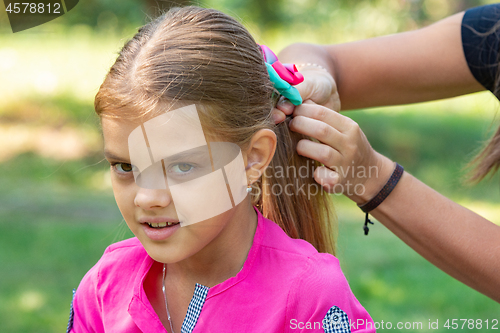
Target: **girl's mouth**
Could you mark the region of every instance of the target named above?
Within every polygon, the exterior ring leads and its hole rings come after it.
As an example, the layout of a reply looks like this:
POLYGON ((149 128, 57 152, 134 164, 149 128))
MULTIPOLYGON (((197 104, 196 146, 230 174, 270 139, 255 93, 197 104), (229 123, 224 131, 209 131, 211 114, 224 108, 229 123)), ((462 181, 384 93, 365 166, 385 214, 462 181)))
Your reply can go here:
POLYGON ((161 216, 143 216, 138 219, 138 222, 141 223, 143 231, 147 237, 154 241, 161 241, 166 239, 173 235, 177 230, 181 228, 181 224, 179 220, 172 218, 161 216))
POLYGON ((170 227, 178 224, 181 222, 172 222, 154 223, 146 222, 147 225, 152 228, 161 228, 170 227))
POLYGON ((154 241, 161 241, 166 239, 173 235, 177 230, 181 228, 181 223, 178 221, 167 221, 164 220, 156 223, 145 220, 143 220, 142 224, 141 222, 144 234, 150 239, 154 241))

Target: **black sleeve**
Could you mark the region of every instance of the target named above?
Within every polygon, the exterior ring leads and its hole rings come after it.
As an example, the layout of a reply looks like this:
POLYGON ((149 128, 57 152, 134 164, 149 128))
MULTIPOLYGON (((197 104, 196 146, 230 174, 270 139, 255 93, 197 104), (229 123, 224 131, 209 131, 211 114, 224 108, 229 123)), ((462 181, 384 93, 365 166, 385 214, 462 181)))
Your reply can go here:
POLYGON ((499 63, 500 17, 500 3, 473 8, 466 11, 462 21, 461 32, 463 48, 467 63, 474 77, 487 89, 493 92, 498 98, 499 94, 495 91, 495 83, 497 75, 499 63))

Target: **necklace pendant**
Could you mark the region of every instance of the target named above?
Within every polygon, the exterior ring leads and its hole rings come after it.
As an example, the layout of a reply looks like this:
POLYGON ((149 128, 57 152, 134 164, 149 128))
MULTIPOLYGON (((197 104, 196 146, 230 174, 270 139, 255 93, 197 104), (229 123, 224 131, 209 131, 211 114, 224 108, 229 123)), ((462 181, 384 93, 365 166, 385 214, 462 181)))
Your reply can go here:
POLYGON ((164 298, 167 315, 171 331, 171 333, 174 333, 173 326, 172 327, 171 317, 168 308, 166 293, 165 283, 166 271, 166 264, 163 264, 163 268, 162 285, 162 291, 164 298))

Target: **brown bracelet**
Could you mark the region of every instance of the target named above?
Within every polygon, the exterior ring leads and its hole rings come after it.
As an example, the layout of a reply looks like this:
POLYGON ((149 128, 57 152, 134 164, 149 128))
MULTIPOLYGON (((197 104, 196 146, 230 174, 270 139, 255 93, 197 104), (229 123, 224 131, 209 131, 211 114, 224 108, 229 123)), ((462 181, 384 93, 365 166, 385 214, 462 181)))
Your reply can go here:
POLYGON ((383 188, 379 191, 377 195, 368 202, 364 204, 358 206, 362 211, 366 213, 365 222, 364 227, 363 227, 365 235, 368 235, 369 230, 368 223, 373 224, 368 218, 369 212, 373 210, 379 206, 387 197, 392 191, 396 185, 399 181, 404 171, 403 167, 396 162, 396 166, 391 176, 383 188))

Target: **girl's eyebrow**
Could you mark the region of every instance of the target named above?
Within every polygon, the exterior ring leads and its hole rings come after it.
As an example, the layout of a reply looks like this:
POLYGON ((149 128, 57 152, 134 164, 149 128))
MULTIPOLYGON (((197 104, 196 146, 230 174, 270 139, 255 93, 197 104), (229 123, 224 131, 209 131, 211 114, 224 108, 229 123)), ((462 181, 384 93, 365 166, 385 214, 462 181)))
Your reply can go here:
POLYGON ((201 146, 203 147, 199 147, 191 149, 169 156, 164 159, 168 161, 168 162, 172 162, 184 159, 202 157, 209 157, 209 153, 208 148, 207 146, 201 146))
POLYGON ((110 152, 105 150, 104 153, 104 157, 105 155, 106 159, 111 160, 124 161, 128 161, 128 159, 117 156, 110 152))
MULTIPOLYGON (((175 154, 164 159, 170 163, 184 159, 190 158, 205 157, 209 157, 208 146, 199 147, 175 154)), ((105 149, 104 155, 107 160, 112 160, 130 163, 128 158, 120 157, 105 149)))

